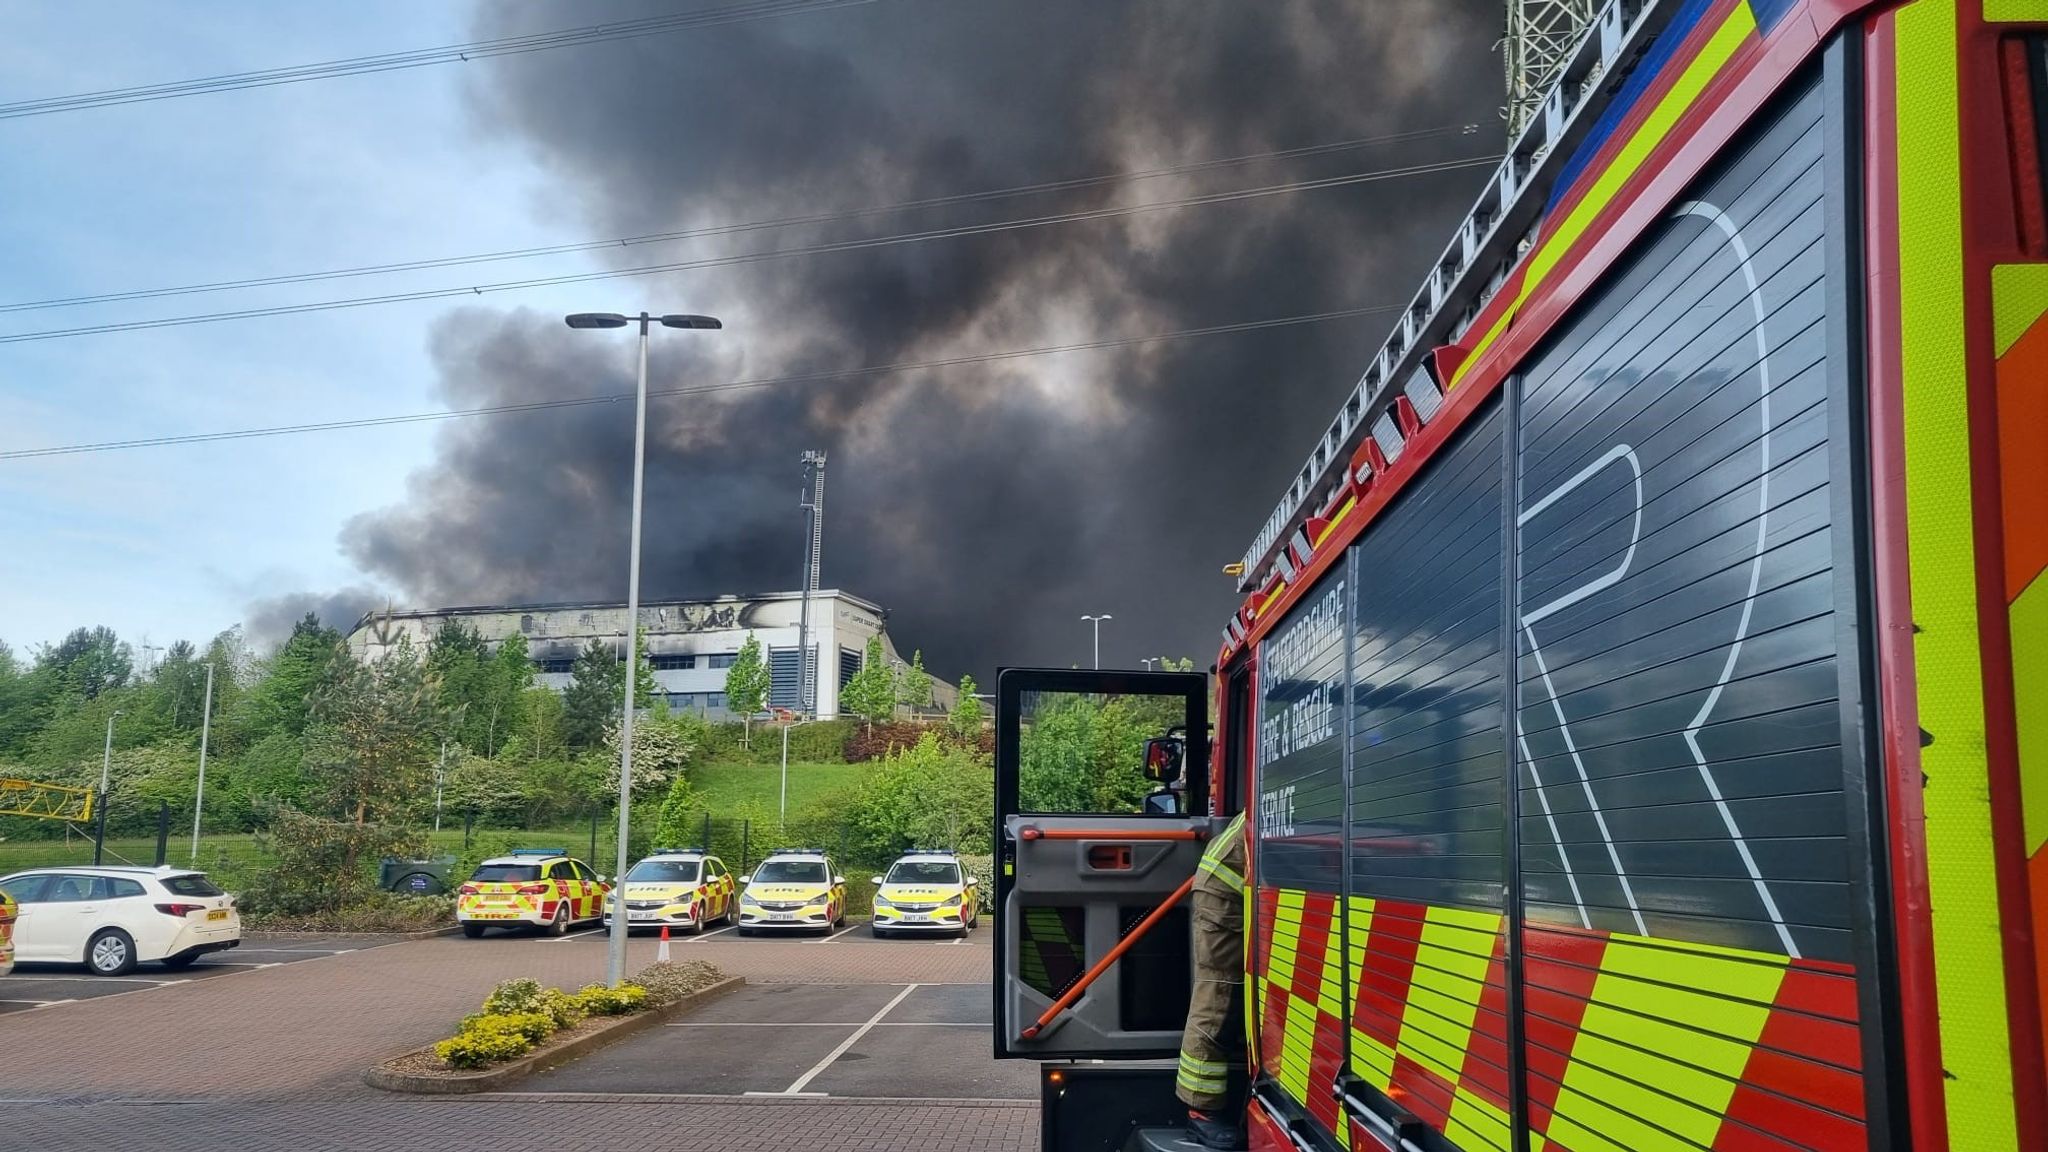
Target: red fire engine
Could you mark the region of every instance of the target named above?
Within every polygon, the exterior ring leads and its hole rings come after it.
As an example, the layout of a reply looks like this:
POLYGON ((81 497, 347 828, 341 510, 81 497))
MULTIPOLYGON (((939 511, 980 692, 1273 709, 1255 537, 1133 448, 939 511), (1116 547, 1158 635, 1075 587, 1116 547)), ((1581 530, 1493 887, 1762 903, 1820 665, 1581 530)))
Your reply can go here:
POLYGON ((1214 679, 1161 674, 1006 671, 998 684, 998 1054, 1044 1059, 1048 1147, 1174 1147, 1170 1065, 1188 984, 1182 890, 1204 841, 1235 810, 1251 812, 1246 999, 1252 1148, 1614 1152, 1891 1149, 2048 1150, 2048 579, 2048 3, 2041 0, 1618 0, 1599 19, 1236 569, 1246 599, 1227 624, 1214 679), (1059 695, 1177 700, 1194 786, 1136 816, 1034 811, 1030 734, 1059 695))

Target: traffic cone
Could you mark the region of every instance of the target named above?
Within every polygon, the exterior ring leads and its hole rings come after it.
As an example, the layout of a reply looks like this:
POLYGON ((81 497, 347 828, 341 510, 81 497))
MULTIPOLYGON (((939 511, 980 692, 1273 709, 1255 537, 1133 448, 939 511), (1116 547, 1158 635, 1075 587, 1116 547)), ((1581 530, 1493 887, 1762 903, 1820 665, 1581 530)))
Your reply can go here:
POLYGON ((670 935, 668 925, 662 925, 660 939, 657 955, 657 963, 666 963, 670 961, 670 935))

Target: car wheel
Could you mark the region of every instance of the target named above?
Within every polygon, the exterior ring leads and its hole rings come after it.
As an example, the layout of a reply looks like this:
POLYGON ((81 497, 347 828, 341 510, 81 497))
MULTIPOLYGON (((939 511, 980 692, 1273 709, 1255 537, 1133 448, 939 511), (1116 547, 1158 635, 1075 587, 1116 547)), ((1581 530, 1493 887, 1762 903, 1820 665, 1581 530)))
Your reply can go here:
POLYGON ((548 935, 559 937, 567 934, 570 924, 566 902, 558 904, 556 913, 545 929, 548 935))
POLYGON ((689 935, 702 935, 706 929, 705 908, 701 904, 693 908, 692 925, 689 931, 689 935))
POLYGON ((109 928, 94 934, 87 944, 86 963, 94 974, 102 976, 121 976, 133 971, 137 965, 135 947, 132 937, 122 930, 109 928))
POLYGON ((483 937, 486 926, 480 923, 464 923, 460 925, 463 935, 467 938, 473 939, 483 937))
POLYGON ((187 953, 164 958, 161 962, 164 968, 174 970, 183 970, 191 967, 199 958, 199 953, 187 953))

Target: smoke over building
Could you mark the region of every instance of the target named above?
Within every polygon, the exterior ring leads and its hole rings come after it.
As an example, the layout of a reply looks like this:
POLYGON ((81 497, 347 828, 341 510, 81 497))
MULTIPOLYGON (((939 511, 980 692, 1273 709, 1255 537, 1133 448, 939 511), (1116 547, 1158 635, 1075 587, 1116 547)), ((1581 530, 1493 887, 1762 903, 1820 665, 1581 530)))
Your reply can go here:
MULTIPOLYGON (((549 211, 609 237, 833 211, 1438 128, 1452 130, 1408 142, 619 251, 618 268, 1043 216, 1488 155, 1499 147, 1498 3, 1483 0, 1043 0, 1003 3, 884 2, 498 60, 470 73, 477 126, 529 151, 554 180, 549 211)), ((1106 612, 1104 663, 1132 665, 1144 654, 1208 656, 1233 592, 1218 568, 1238 555, 1392 320, 1377 316, 656 400, 651 404, 644 595, 656 600, 794 583, 800 567, 799 452, 827 448, 834 462, 823 580, 877 596, 948 676, 1007 664, 1085 661, 1084 612, 1106 612)), ((954 238, 784 258, 588 285, 589 307, 720 314, 727 331, 657 335, 650 384, 654 389, 1092 342, 1405 301, 1486 172, 1470 169, 954 238)), ((609 599, 622 595, 632 431, 628 406, 603 405, 452 423, 403 506, 364 513, 344 528, 343 547, 371 576, 416 603, 609 599)), ((631 390, 628 344, 567 331, 554 313, 473 307, 442 318, 431 339, 445 402, 462 407, 631 390)), ((503 36, 579 24, 582 10, 560 3, 479 6, 479 36, 503 36)))

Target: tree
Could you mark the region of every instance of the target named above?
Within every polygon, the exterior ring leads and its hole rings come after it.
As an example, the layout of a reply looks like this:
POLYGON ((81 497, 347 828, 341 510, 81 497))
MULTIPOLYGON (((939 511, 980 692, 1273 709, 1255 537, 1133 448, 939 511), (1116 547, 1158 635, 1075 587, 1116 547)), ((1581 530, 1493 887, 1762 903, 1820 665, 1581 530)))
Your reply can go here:
MULTIPOLYGON (((677 775, 671 782, 661 808, 655 835, 656 845, 673 847, 689 844, 693 836, 701 837, 701 823, 693 818, 697 802, 694 791, 685 775, 677 775)), ((699 845, 707 849, 709 845, 699 845)))
POLYGON ((1144 741, 1163 732, 1161 718, 1148 706, 1121 696, 1104 701, 1090 696, 1059 694, 1040 698, 1021 734, 1019 753, 1019 803, 1023 810, 1045 812, 1137 812, 1153 785, 1142 773, 1144 741))
POLYGON ((892 854, 913 847, 945 847, 956 851, 987 852, 990 844, 988 813, 993 805, 993 768, 988 759, 968 749, 942 744, 934 733, 926 731, 911 748, 892 750, 860 784, 853 806, 854 823, 878 847, 892 854))
POLYGON ((868 639, 862 667, 840 692, 841 711, 849 711, 863 718, 869 732, 875 720, 884 719, 893 713, 898 695, 893 671, 887 666, 882 638, 879 634, 868 639))
POLYGON ((562 736, 570 749, 587 749, 601 745, 607 725, 618 710, 623 686, 623 671, 611 644, 593 637, 573 662, 571 681, 563 693, 562 736))
POLYGON ((491 661, 488 678, 487 710, 481 710, 476 719, 483 724, 483 745, 486 755, 497 756, 501 732, 508 729, 517 715, 523 695, 532 688, 534 666, 529 656, 525 636, 516 633, 500 643, 491 661))
POLYGON ((38 664, 53 670, 66 691, 86 699, 93 699, 104 691, 126 685, 132 672, 132 651, 109 627, 98 626, 93 628, 76 628, 57 646, 44 648, 39 655, 38 664))
MULTIPOLYGON (((563 737, 570 749, 585 750, 603 746, 608 729, 617 723, 625 689, 625 671, 619 651, 609 642, 594 637, 577 657, 572 668, 572 680, 564 695, 563 737)), ((638 651, 636 707, 651 708, 660 694, 643 642, 638 651)))
POLYGON ((268 662, 255 688, 248 695, 247 731, 252 742, 278 730, 297 736, 305 731, 312 696, 334 662, 345 653, 340 632, 323 626, 315 614, 309 612, 295 625, 291 635, 268 662))
POLYGON ((402 636, 398 644, 375 662, 360 662, 344 651, 335 658, 314 695, 306 738, 305 766, 324 811, 361 827, 372 822, 399 823, 428 795, 439 716, 429 677, 408 640, 402 636))
POLYGON ((750 748, 750 719, 765 706, 769 689, 769 670, 764 660, 761 645, 753 633, 749 632, 728 671, 724 688, 728 710, 739 713, 743 721, 743 747, 750 748))
MULTIPOLYGON (((700 747, 693 727, 681 717, 651 716, 636 717, 633 734, 633 795, 636 800, 667 791, 673 780, 680 777, 700 747)), ((619 792, 620 762, 619 726, 615 724, 606 731, 605 746, 610 755, 604 780, 604 795, 615 797, 619 792)))
POLYGON ((982 726, 982 703, 975 695, 977 685, 971 676, 963 675, 958 688, 958 698, 948 719, 948 726, 955 739, 965 744, 975 744, 979 742, 982 726))
POLYGON ((899 688, 899 701, 912 709, 914 716, 932 707, 933 698, 932 679, 922 663, 921 649, 914 650, 912 663, 901 677, 899 688))

